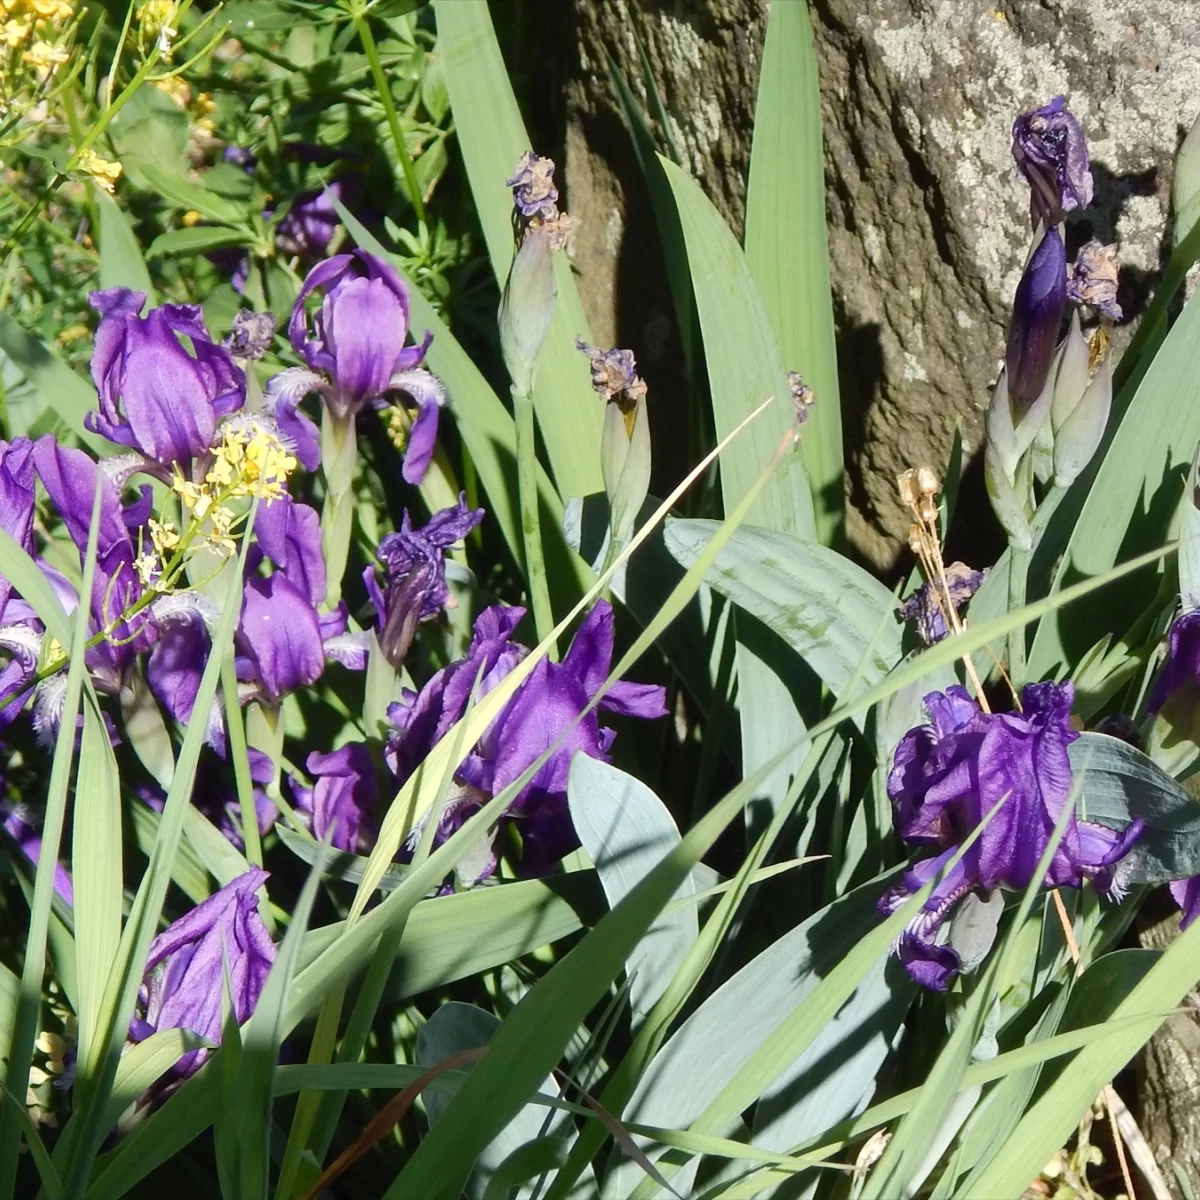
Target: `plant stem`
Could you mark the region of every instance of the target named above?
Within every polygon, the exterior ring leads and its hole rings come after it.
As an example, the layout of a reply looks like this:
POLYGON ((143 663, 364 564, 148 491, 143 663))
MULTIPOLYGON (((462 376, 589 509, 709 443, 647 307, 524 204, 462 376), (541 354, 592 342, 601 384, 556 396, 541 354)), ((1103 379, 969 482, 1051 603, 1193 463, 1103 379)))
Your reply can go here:
MULTIPOLYGON (((533 402, 532 394, 512 389, 516 433, 519 499, 529 593, 539 642, 551 635, 555 625, 550 602, 540 529, 540 518, 537 485, 537 467, 533 402)), ((557 647, 552 645, 548 657, 553 661, 557 660, 557 647)))
POLYGON ((322 463, 327 490, 321 516, 322 546, 327 575, 325 604, 331 609, 338 604, 349 554, 354 506, 353 479, 357 462, 357 435, 354 415, 338 416, 327 404, 323 407, 321 431, 322 463))
POLYGON ((423 226, 426 222, 426 213, 414 167, 408 153, 404 136, 387 79, 384 73, 378 49, 366 18, 356 14, 353 21, 367 58, 379 97, 387 119, 404 177, 407 191, 417 219, 423 226))
MULTIPOLYGON (((1025 607, 1030 552, 1010 545, 1009 596, 1009 613, 1025 607)), ((1026 627, 1022 625, 1012 630, 1008 635, 1009 657, 1009 672, 1013 688, 1019 691, 1025 682, 1026 666, 1026 627)))

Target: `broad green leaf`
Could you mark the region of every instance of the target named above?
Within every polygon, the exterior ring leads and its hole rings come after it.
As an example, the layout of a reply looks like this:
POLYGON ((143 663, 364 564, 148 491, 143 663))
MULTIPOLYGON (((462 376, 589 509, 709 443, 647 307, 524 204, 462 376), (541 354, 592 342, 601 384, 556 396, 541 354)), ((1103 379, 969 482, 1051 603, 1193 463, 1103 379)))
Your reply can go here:
POLYGON ((686 834, 677 848, 630 892, 585 938, 532 988, 509 1015, 491 1041, 488 1055, 477 1065, 450 1106, 420 1145, 388 1192, 386 1197, 453 1195, 462 1186, 475 1159, 526 1102, 563 1053, 564 1048, 593 1005, 599 1001, 646 930, 686 879, 689 871, 743 807, 742 788, 730 793, 686 834))
POLYGON ((151 305, 156 303, 153 286, 136 236, 129 219, 117 201, 99 189, 94 189, 100 216, 100 288, 124 287, 147 293, 151 305))
POLYGON ((813 499, 817 533, 823 544, 835 544, 844 534, 843 462, 840 405, 826 229, 825 166, 822 143, 820 90, 807 3, 778 3, 770 6, 760 72, 746 200, 745 255, 789 370, 798 371, 815 394, 816 404, 804 427, 802 448, 813 499))
MULTIPOLYGON (((1200 301, 1191 298, 1158 351, 1123 413, 1114 405, 1114 422, 1098 454, 1099 468, 1083 473, 1072 492, 1086 497, 1073 526, 1063 559, 1054 578, 1054 588, 1102 574, 1121 558, 1162 543, 1178 505, 1184 475, 1200 440, 1200 301)), ((1075 660, 1105 632, 1113 632, 1113 611, 1127 612, 1131 621, 1143 608, 1155 583, 1149 574, 1127 582, 1071 614, 1070 620, 1050 615, 1040 623, 1029 658, 1030 678, 1039 678, 1075 660)), ((1071 516, 1072 494, 1058 511, 1064 520, 1071 516)))
POLYGON ((217 222, 232 224, 244 220, 247 215, 246 207, 226 199, 189 178, 181 168, 142 160, 125 158, 126 166, 136 160, 136 172, 140 174, 144 183, 170 205, 199 213, 202 217, 217 222))
POLYGON ((57 354, 38 339, 27 332, 6 312, 0 312, 0 349, 24 375, 40 395, 45 406, 57 414, 77 439, 101 455, 113 449, 107 440, 84 429, 84 418, 87 412, 96 407, 97 399, 91 385, 73 371, 57 354))
MULTIPOLYGON (((574 1131, 569 1114, 551 1114, 532 1101, 519 1110, 513 1118, 480 1153, 463 1193, 471 1200, 485 1200, 494 1177, 504 1162, 522 1146, 545 1135, 553 1136, 562 1144, 573 1139, 574 1131)), ((432 1066, 461 1051, 487 1045, 501 1024, 501 1020, 492 1013, 472 1005, 452 1001, 439 1007, 417 1033, 416 1062, 425 1067, 432 1066)), ((431 1126, 435 1126, 457 1093, 445 1090, 425 1095, 425 1107, 431 1126)), ((541 1093, 555 1095, 558 1090, 552 1075, 546 1075, 538 1089, 541 1093)), ((519 1189, 518 1200, 528 1200, 532 1189, 519 1189)))
MULTIPOLYGON (((857 940, 878 925, 878 884, 865 886, 815 914, 768 947, 706 998, 663 1046, 643 1074, 622 1117, 633 1123, 679 1128, 689 1127, 718 1095, 757 1048, 762 1045, 857 940)), ((905 974, 880 959, 876 973, 867 976, 851 1001, 762 1097, 755 1118, 754 1144, 780 1151, 812 1137, 851 1115, 872 1092, 875 1075, 914 991, 905 974)), ((618 1165, 614 1194, 627 1194, 641 1176, 630 1163, 618 1165)))
POLYGON ((1172 239, 1175 246, 1180 244, 1200 219, 1200 116, 1194 122, 1179 147, 1176 156, 1172 181, 1172 239))
MULTIPOLYGON (((611 909, 616 906, 681 840, 676 824, 661 800, 643 783, 608 764, 577 753, 570 766, 567 797, 573 824, 583 846, 593 861, 611 909)), ((624 966, 629 980, 631 1016, 635 1029, 655 1005, 698 935, 698 916, 692 904, 659 916, 624 966)), ((692 895, 693 885, 689 877, 676 899, 692 895)))
POLYGON ((150 245, 146 253, 148 259, 179 254, 196 254, 215 249, 250 245, 252 238, 245 230, 222 225, 207 225, 173 230, 159 235, 150 245))
MULTIPOLYGON (((706 577, 706 583, 777 632, 816 672, 839 697, 862 663, 860 679, 869 686, 880 682, 900 659, 901 627, 895 619, 887 617, 896 607, 893 593, 855 563, 822 545, 768 529, 744 526, 730 539, 706 577), (873 640, 871 655, 863 659, 873 640)), ((719 526, 715 521, 673 520, 666 525, 664 537, 668 550, 682 565, 691 566, 719 526)))
MULTIPOLYGON (((722 439, 751 411, 768 399, 773 401, 760 420, 721 457, 722 492, 727 513, 745 493, 795 424, 785 364, 760 295, 742 251, 722 217, 697 184, 679 167, 661 156, 659 160, 672 189, 682 224, 702 332, 717 436, 722 439)), ((784 460, 748 517, 750 523, 811 539, 815 531, 813 503, 803 461, 794 454, 784 460)))
MULTIPOLYGON (((434 5, 438 38, 438 54, 449 94, 455 129, 496 281, 503 290, 513 253, 512 196, 506 185, 523 153, 535 148, 527 134, 496 38, 486 0, 438 0, 434 5)), ((592 341, 567 256, 556 255, 557 307, 540 359, 534 396, 537 419, 560 496, 584 495, 601 489, 600 450, 603 404, 591 388, 587 358, 574 347, 575 338, 592 341)))
POLYGON ((121 1058, 108 1101, 107 1119, 110 1127, 114 1126, 126 1109, 140 1097, 185 1054, 208 1045, 205 1040, 186 1030, 174 1028, 156 1031, 143 1041, 126 1049, 121 1058))
MULTIPOLYGON (((770 398, 768 410, 721 460, 720 474, 725 513, 730 513, 795 424, 786 367, 744 255, 727 224, 698 186, 680 167, 660 156, 659 161, 673 192, 682 227, 702 335, 717 437, 721 438, 751 410, 770 398)), ((785 745, 799 745, 805 728, 792 693, 796 685, 785 665, 771 661, 776 655, 742 623, 738 627, 738 705, 741 729, 743 773, 748 775, 785 745)), ((794 451, 786 455, 748 517, 753 524, 811 539, 816 536, 814 506, 801 456, 794 451)), ((750 802, 753 808, 776 810, 801 759, 799 750, 750 802)))
POLYGON ((1067 749, 1081 793, 1080 816, 1123 831, 1135 817, 1145 821, 1145 829, 1121 861, 1118 875, 1123 883, 1161 883, 1200 874, 1200 803, 1140 751, 1120 739, 1086 731, 1067 749))

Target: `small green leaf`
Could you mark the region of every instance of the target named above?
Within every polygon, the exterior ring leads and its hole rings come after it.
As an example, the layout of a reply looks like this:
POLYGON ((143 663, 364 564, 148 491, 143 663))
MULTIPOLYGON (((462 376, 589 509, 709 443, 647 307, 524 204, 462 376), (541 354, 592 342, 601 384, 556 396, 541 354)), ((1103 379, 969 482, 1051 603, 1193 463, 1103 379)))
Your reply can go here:
POLYGON ((151 244, 147 251, 147 258, 154 258, 168 255, 202 253, 209 250, 250 245, 252 239, 250 234, 244 230, 221 225, 211 225, 177 229, 161 234, 151 244))
POLYGON ((96 189, 96 200, 100 216, 100 287, 106 289, 120 286, 147 293, 151 305, 156 303, 153 286, 135 233, 127 215, 115 200, 100 189, 96 189))

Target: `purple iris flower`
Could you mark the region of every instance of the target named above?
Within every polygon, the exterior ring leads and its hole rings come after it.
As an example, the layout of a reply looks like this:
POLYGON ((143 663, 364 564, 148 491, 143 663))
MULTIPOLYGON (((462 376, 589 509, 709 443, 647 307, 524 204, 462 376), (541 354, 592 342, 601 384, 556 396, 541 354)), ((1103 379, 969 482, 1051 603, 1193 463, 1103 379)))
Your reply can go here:
POLYGON ((333 202, 335 196, 343 204, 351 204, 351 193, 358 191, 345 180, 339 178, 322 190, 303 194, 295 200, 276 228, 276 245, 287 254, 314 259, 324 256, 340 224, 340 218, 333 202))
MULTIPOLYGON (((561 664, 542 659, 461 765, 455 780, 490 798, 511 785, 566 732, 564 742, 517 795, 506 813, 522 836, 521 868, 527 874, 544 874, 578 844, 567 808, 566 791, 570 760, 577 751, 607 762, 615 732, 600 726, 599 710, 650 719, 666 715, 664 688, 621 681, 610 688, 598 706, 567 731, 608 677, 613 651, 613 616, 611 606, 599 600, 581 626, 561 664)), ((396 730, 388 742, 387 758, 398 781, 403 783, 441 737, 465 712, 476 677, 481 675, 480 695, 488 693, 529 651, 510 639, 525 610, 498 606, 485 610, 478 620, 467 658, 435 673, 418 695, 411 693, 388 710, 396 730)))
POLYGON ((321 840, 332 827, 331 844, 338 849, 353 853, 365 850, 374 832, 374 811, 379 800, 378 778, 370 752, 365 743, 352 743, 330 753, 311 752, 306 761, 307 771, 317 780, 314 787, 301 793, 297 807, 309 813, 312 834, 321 840))
POLYGON ((1170 882, 1169 888, 1171 895, 1182 911, 1180 923, 1180 931, 1185 930, 1200 914, 1200 875, 1186 879, 1170 882))
POLYGON ((1052 226, 1046 230, 1027 266, 1016 291, 1006 354, 1007 385, 1010 396, 1027 405, 1032 404, 1040 394, 1049 374, 1067 301, 1067 273, 1065 249, 1057 228, 1052 226))
POLYGON ((1152 714, 1159 712, 1173 694, 1189 682, 1200 679, 1200 609, 1180 613, 1171 627, 1168 640, 1168 651, 1165 663, 1151 691, 1146 710, 1152 714))
POLYGON ((319 463, 319 440, 315 425, 296 408, 309 392, 319 393, 336 419, 348 420, 365 406, 386 407, 385 393, 395 391, 408 394, 417 405, 402 472, 406 481, 417 485, 423 478, 435 449, 439 409, 447 403, 444 388, 434 376, 419 366, 433 338, 428 332, 420 344, 405 346, 409 331, 409 305, 407 288, 390 264, 361 250, 328 259, 309 272, 294 306, 288 328, 292 345, 308 364, 308 368, 293 368, 276 375, 268 385, 268 394, 275 400, 277 420, 295 444, 297 457, 311 470, 319 463), (309 295, 319 289, 323 294, 322 306, 310 321, 304 305, 309 295))
POLYGON ((106 669, 118 673, 130 664, 136 652, 146 649, 152 640, 153 626, 148 613, 128 623, 121 618, 142 596, 143 589, 134 566, 135 550, 129 527, 140 519, 145 504, 139 502, 132 513, 123 507, 116 487, 99 465, 83 451, 61 446, 52 435, 45 435, 34 444, 33 457, 37 472, 82 558, 87 548, 97 474, 102 480, 91 610, 96 629, 110 631, 110 636, 89 652, 89 666, 94 671, 106 669))
POLYGON ((174 463, 186 464, 209 449, 218 418, 242 407, 247 385, 229 350, 211 340, 204 324, 200 307, 192 305, 164 305, 151 310, 144 318, 139 315, 148 297, 124 287, 90 293, 89 303, 102 314, 91 363, 92 376, 99 393, 100 408, 85 417, 85 426, 115 442, 137 450, 149 460, 167 467, 174 463), (180 336, 188 338, 193 352, 185 349, 180 336))
MULTIPOLYGON (((35 500, 35 468, 33 458, 33 443, 27 438, 19 437, 10 442, 0 441, 0 527, 29 554, 33 555, 33 523, 35 500)), ((0 612, 2 612, 12 592, 12 584, 0 572, 0 612)))
MULTIPOLYGON (((0 806, 0 823, 29 863, 36 869, 42 849, 42 838, 35 822, 35 816, 25 805, 3 802, 0 806)), ((70 875, 59 861, 55 866, 54 887, 57 894, 69 906, 73 907, 73 885, 70 875)))
POLYGON ((464 494, 460 494, 458 505, 436 512, 424 527, 413 531, 408 511, 404 512, 400 530, 385 537, 378 547, 377 555, 384 572, 384 589, 380 588, 373 565, 365 570, 363 580, 378 617, 377 635, 383 653, 394 667, 399 668, 407 655, 418 623, 436 617, 446 606, 450 597, 445 575, 445 550, 460 542, 484 517, 484 510, 467 508, 464 494))
MULTIPOLYGON (((1067 747, 1078 735, 1068 727, 1073 687, 1045 682, 1025 687, 1021 713, 984 713, 960 686, 924 698, 931 723, 910 730, 897 749, 888 783, 897 834, 910 844, 935 847, 942 853, 914 865, 880 901, 880 911, 888 915, 948 865, 962 843, 1003 799, 1001 806, 974 844, 940 881, 898 944, 898 953, 912 977, 925 986, 943 991, 960 967, 957 954, 937 937, 952 908, 969 890, 1023 890, 1031 881, 1071 794, 1072 777, 1067 747)), ((1120 890, 1113 869, 1139 835, 1144 824, 1139 818, 1121 833, 1070 815, 1043 882, 1046 887, 1081 886, 1084 879, 1119 898, 1120 890)))
MULTIPOLYGON (((901 607, 901 616, 906 621, 914 621, 918 633, 925 645, 932 645, 948 636, 949 631, 944 610, 945 594, 940 582, 930 582, 917 589, 901 607)), ((983 571, 974 571, 961 562, 954 562, 945 568, 946 582, 950 600, 957 612, 966 604, 982 584, 987 574, 983 571)))
POLYGON ((1065 214, 1089 206, 1093 195, 1093 184, 1086 141, 1079 123, 1066 106, 1065 96, 1057 96, 1043 107, 1018 117, 1013 126, 1012 152, 1017 165, 1031 186, 1033 225, 1039 218, 1047 225, 1059 224, 1065 214))
MULTIPOLYGON (((269 876, 260 868, 251 868, 165 929, 152 943, 129 1037, 138 1043, 160 1029, 184 1029, 217 1045, 222 1041, 226 972, 231 986, 233 1015, 240 1025, 250 1017, 259 999, 275 957, 275 948, 258 912, 256 893, 269 876)), ((163 1079, 173 1086, 195 1073, 211 1053, 202 1048, 185 1054, 163 1079)))

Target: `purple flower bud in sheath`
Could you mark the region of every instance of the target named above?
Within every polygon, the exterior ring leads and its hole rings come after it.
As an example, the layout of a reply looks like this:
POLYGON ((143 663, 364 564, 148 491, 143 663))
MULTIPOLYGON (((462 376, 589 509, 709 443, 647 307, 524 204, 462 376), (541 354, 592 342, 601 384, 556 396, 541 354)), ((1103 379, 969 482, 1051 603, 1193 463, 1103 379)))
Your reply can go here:
POLYGON ((1012 151, 1016 164, 1031 186, 1031 210, 1035 227, 1039 218, 1048 226, 1062 222, 1064 214, 1087 207, 1092 201, 1093 184, 1086 141, 1082 129, 1066 105, 1065 97, 1059 95, 1044 107, 1022 115, 1014 122, 1012 151))
POLYGON ((362 576, 378 617, 377 634, 381 648, 390 663, 398 669, 407 655, 418 623, 435 617, 445 608, 450 596, 445 575, 445 550, 460 542, 484 517, 484 510, 467 508, 464 493, 456 506, 444 509, 433 515, 423 529, 413 530, 408 512, 404 512, 400 530, 385 537, 378 547, 378 559, 384 570, 384 590, 379 588, 374 567, 368 567, 362 576))
MULTIPOLYGON (((931 723, 910 731, 898 746, 888 784, 898 834, 911 844, 933 846, 943 853, 917 864, 880 901, 881 912, 891 913, 950 862, 959 845, 1000 805, 977 840, 937 886, 900 942, 899 953, 911 975, 925 986, 943 990, 959 967, 956 953, 936 939, 956 900, 971 890, 1024 889, 1031 882, 1071 794, 1071 768, 1066 746, 1078 736, 1067 726, 1074 689, 1047 682, 1025 687, 1022 713, 983 713, 960 686, 925 697, 931 723)), ((1121 833, 1070 815, 1042 885, 1080 887, 1087 878, 1099 889, 1120 896, 1113 869, 1142 831, 1140 818, 1121 833)))
MULTIPOLYGON (((151 945, 135 1017, 129 1035, 138 1043, 157 1031, 174 1028, 186 1030, 218 1045, 222 1041, 226 971, 230 982, 234 1017, 240 1025, 249 1018, 259 1000, 275 956, 275 948, 258 913, 256 893, 269 876, 265 871, 253 867, 162 931, 151 945)), ((164 1079, 174 1085, 196 1072, 211 1052, 203 1049, 185 1053, 164 1079)))
POLYGON ((1006 357, 1007 386, 1010 396, 1026 405, 1032 404, 1040 395, 1049 374, 1065 309, 1067 280, 1065 248, 1056 228, 1050 227, 1046 231, 1027 266, 1016 291, 1006 357))
POLYGON ((211 342, 198 305, 163 305, 140 317, 147 296, 122 287, 90 293, 89 303, 102 314, 91 363, 92 376, 99 393, 100 408, 85 417, 86 427, 163 465, 186 464, 209 449, 218 418, 241 408, 245 398, 246 380, 227 349, 211 342), (179 338, 184 335, 192 342, 189 354, 179 338))

